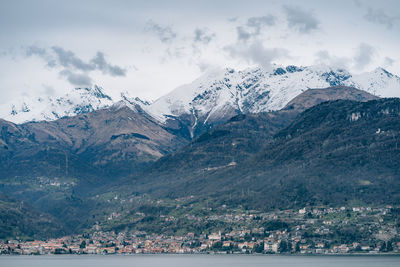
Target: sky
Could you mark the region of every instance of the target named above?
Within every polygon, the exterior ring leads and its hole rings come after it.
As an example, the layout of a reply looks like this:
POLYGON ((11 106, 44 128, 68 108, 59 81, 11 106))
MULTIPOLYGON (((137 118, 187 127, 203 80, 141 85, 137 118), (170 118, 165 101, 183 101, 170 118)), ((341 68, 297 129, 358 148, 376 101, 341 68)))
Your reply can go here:
POLYGON ((34 97, 57 96, 77 87, 101 86, 110 95, 115 98, 123 91, 147 100, 154 100, 181 85, 192 81, 209 70, 228 67, 238 69, 259 66, 269 70, 275 65, 306 65, 324 64, 347 69, 354 74, 383 67, 396 75, 400 75, 400 1, 396 0, 340 0, 332 1, 318 0, 286 1, 262 0, 202 0, 170 1, 79 0, 58 1, 52 0, 0 0, 0 105, 23 97, 34 97))

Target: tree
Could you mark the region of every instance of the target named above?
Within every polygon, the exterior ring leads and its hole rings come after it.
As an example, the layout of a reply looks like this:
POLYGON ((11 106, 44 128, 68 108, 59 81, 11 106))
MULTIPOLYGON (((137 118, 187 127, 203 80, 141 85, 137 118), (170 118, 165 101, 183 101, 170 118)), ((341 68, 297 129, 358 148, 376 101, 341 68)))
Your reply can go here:
POLYGON ((290 252, 292 251, 292 244, 293 243, 289 242, 287 244, 287 251, 290 252))
POLYGON ((253 252, 254 251, 256 253, 262 253, 264 250, 264 242, 259 243, 261 244, 255 244, 253 252))
POLYGON ((388 241, 387 244, 387 250, 388 252, 393 251, 393 249, 392 242, 388 241))
POLYGON ((279 245, 278 250, 281 253, 288 252, 289 250, 288 242, 284 240, 282 240, 279 245))
POLYGON ((295 246, 295 252, 300 252, 300 246, 298 241, 295 246))
POLYGON ((80 247, 81 249, 86 248, 86 242, 87 241, 83 240, 80 245, 80 247))
POLYGON ((212 248, 217 249, 221 249, 222 247, 222 242, 220 241, 216 242, 212 245, 212 248))
POLYGON ((387 250, 386 242, 383 242, 381 247, 380 248, 381 253, 382 252, 386 252, 387 250))

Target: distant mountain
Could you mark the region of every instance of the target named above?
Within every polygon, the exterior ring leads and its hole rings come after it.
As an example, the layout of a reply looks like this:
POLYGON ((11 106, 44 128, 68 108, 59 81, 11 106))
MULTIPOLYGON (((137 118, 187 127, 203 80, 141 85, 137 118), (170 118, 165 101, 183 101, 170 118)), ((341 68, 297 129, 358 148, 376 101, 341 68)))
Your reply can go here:
POLYGON ((132 98, 126 92, 121 94, 120 98, 114 99, 107 95, 101 87, 95 85, 91 88, 76 88, 66 93, 62 96, 54 97, 44 97, 30 98, 26 97, 21 99, 16 103, 7 103, 0 106, 0 118, 16 123, 23 123, 33 121, 52 121, 67 116, 69 117, 94 111, 110 107, 118 102, 122 102, 134 109, 135 105, 144 106, 149 105, 149 103, 138 98, 132 98))
POLYGON ((306 90, 312 88, 324 88, 338 85, 353 87, 370 93, 380 97, 400 97, 400 78, 379 67, 371 72, 354 75, 343 69, 319 65, 317 66, 299 67, 295 66, 277 67, 271 71, 267 71, 261 68, 252 68, 240 71, 229 69, 213 70, 206 73, 191 83, 181 86, 152 103, 136 98, 130 97, 128 93, 121 93, 119 98, 114 99, 107 95, 101 87, 95 85, 91 88, 78 88, 68 91, 63 96, 49 97, 23 98, 15 102, 2 104, 0 108, 0 118, 16 123, 23 123, 31 121, 51 121, 67 116, 74 116, 109 107, 121 102, 135 110, 135 106, 139 106, 154 118, 160 122, 173 134, 177 134, 190 140, 198 136, 212 127, 225 122, 232 117, 238 114, 246 114, 264 112, 282 109, 289 101, 306 90))
POLYGON ((234 115, 264 112, 282 109, 289 101, 309 88, 324 88, 337 85, 348 86, 363 90, 375 95, 385 97, 400 97, 400 78, 380 68, 372 72, 354 75, 343 69, 337 69, 325 66, 314 66, 304 67, 289 66, 276 68, 271 72, 258 68, 237 71, 233 69, 217 70, 211 71, 189 84, 179 87, 173 91, 157 100, 146 108, 147 112, 162 122, 169 128, 189 138, 193 138, 217 124, 223 123, 234 115))
MULTIPOLYGON (((245 148, 240 149, 240 136, 227 132, 231 127, 232 121, 221 127, 201 136, 192 144, 179 152, 160 159, 154 166, 148 176, 133 187, 150 193, 157 197, 182 197, 192 195, 212 198, 219 203, 231 205, 243 205, 253 208, 269 209, 278 208, 290 208, 316 204, 343 205, 354 200, 372 204, 392 204, 400 202, 400 99, 380 99, 366 102, 343 100, 324 102, 305 111, 295 118, 286 128, 279 131, 273 130, 276 134, 268 139, 265 134, 265 129, 261 127, 250 127, 251 134, 242 134, 245 148), (254 153, 249 153, 255 146, 246 149, 248 135, 256 140, 250 142, 259 146, 254 153), (238 148, 234 153, 232 147, 238 148)), ((247 129, 249 121, 241 120, 247 129)), ((257 125, 263 125, 261 117, 257 125)), ((265 125, 271 125, 267 118, 265 125)), ((236 124, 235 129, 242 128, 236 124)))

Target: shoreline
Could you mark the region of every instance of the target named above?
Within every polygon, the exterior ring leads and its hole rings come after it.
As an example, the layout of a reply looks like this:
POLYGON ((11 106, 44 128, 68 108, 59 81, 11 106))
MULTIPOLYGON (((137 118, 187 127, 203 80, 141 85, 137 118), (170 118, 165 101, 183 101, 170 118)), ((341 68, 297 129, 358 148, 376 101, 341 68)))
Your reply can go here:
POLYGON ((250 256, 273 257, 400 257, 400 253, 365 253, 329 254, 295 254, 275 253, 277 254, 269 253, 252 253, 248 254, 244 253, 184 253, 126 253, 94 254, 83 253, 69 254, 55 254, 51 253, 49 254, 0 254, 0 258, 3 257, 17 256, 20 257, 28 257, 32 256, 36 257, 45 256, 52 256, 56 257, 65 256, 125 256, 199 256, 234 256, 250 256))

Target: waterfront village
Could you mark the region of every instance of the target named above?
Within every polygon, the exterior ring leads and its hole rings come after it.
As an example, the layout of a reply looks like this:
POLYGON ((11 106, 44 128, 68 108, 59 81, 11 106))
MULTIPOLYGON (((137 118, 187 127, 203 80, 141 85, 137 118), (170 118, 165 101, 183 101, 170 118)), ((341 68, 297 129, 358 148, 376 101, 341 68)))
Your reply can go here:
MULTIPOLYGON (((181 235, 169 236, 141 231, 125 231, 117 233, 113 231, 102 231, 99 226, 95 226, 92 232, 80 235, 72 235, 54 239, 25 241, 13 240, 6 240, 0 241, 0 254, 9 254, 37 255, 46 254, 128 254, 183 253, 187 254, 196 253, 234 253, 251 254, 255 253, 274 254, 376 254, 384 253, 400 254, 399 215, 400 208, 387 206, 378 208, 364 207, 318 208, 305 208, 298 210, 289 210, 265 213, 222 214, 209 216, 202 218, 191 215, 186 216, 191 220, 223 221, 236 225, 247 225, 247 228, 235 228, 228 231, 218 231, 206 233, 197 233, 189 232, 181 235)), ((174 218, 166 217, 165 220, 173 220, 174 218)))

